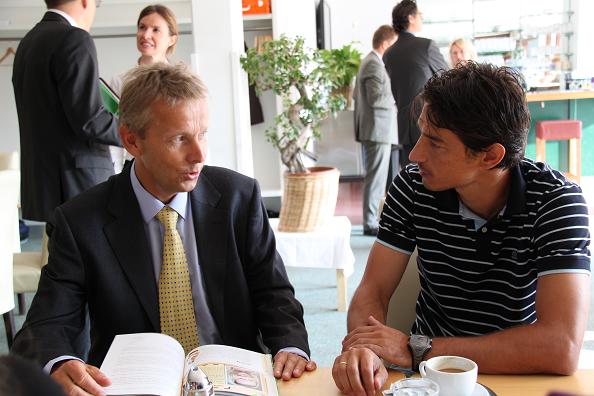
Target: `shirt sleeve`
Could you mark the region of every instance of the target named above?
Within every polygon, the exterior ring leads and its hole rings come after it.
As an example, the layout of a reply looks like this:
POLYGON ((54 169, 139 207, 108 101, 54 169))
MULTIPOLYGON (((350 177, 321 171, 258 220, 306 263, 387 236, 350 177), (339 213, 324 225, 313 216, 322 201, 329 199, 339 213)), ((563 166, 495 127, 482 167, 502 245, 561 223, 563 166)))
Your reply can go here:
POLYGON ((583 273, 590 273, 590 256, 589 247, 590 239, 588 213, 588 208, 580 188, 572 184, 567 184, 544 194, 537 210, 534 226, 534 240, 536 255, 535 263, 539 276, 557 273, 566 273, 570 272, 583 273))
POLYGON ((378 237, 378 242, 385 246, 402 252, 408 254, 412 253, 416 245, 416 237, 413 222, 416 190, 422 182, 412 177, 410 172, 412 168, 408 167, 401 171, 389 188, 383 210, 380 219, 378 237))

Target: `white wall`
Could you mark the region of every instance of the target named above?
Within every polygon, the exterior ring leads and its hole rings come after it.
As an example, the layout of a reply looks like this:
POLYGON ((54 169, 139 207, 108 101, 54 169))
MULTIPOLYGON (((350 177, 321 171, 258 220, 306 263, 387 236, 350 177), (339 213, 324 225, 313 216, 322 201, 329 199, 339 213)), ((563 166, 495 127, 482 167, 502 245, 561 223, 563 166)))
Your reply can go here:
POLYGON ((572 77, 577 78, 590 78, 594 77, 594 52, 592 49, 592 40, 594 37, 594 23, 592 23, 592 15, 594 15, 594 1, 590 0, 572 0, 574 24, 574 36, 572 52, 573 52, 572 65, 574 72, 572 77))
POLYGON ((241 11, 241 4, 238 0, 224 1, 192 0, 192 10, 193 36, 195 52, 193 59, 194 69, 203 79, 209 90, 209 153, 208 163, 236 170, 247 175, 253 175, 252 153, 250 133, 248 92, 247 77, 240 67, 239 60, 244 51, 243 32, 243 23, 241 11))
POLYGON ((355 41, 355 47, 365 54, 371 51, 372 46, 371 43, 373 34, 380 25, 386 24, 391 25, 391 12, 397 1, 393 0, 374 0, 366 2, 362 2, 358 0, 326 0, 330 6, 331 12, 331 44, 332 48, 338 48, 355 41))

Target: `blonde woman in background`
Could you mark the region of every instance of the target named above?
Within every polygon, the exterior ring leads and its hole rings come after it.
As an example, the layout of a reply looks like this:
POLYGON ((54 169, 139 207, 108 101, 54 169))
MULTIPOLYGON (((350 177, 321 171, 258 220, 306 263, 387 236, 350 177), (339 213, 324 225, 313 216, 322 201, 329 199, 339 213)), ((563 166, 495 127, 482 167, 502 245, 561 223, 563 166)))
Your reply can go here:
POLYGON ((460 62, 464 63, 469 60, 477 61, 477 55, 474 47, 471 41, 463 38, 460 38, 455 40, 451 43, 449 51, 450 57, 450 63, 453 68, 460 62))
MULTIPOLYGON (((159 62, 169 63, 168 57, 174 52, 179 33, 178 26, 175 15, 168 7, 158 4, 147 6, 141 11, 137 21, 136 45, 140 55, 137 61, 138 65, 148 65, 159 62)), ((110 147, 115 172, 118 173, 122 170, 125 160, 131 158, 122 147, 110 147)), ((110 84, 113 90, 120 96, 122 89, 128 71, 112 78, 110 84)))

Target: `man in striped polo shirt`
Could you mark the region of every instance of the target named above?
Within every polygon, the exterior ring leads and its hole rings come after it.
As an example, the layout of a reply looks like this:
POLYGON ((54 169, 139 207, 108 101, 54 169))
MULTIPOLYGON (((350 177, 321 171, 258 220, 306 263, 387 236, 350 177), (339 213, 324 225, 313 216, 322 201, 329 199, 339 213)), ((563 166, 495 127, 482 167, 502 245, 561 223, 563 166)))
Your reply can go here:
POLYGON ((576 370, 588 314, 590 261, 587 207, 580 188, 546 165, 524 158, 530 119, 520 75, 508 68, 471 62, 430 78, 421 95, 424 103, 418 123, 422 134, 410 155, 412 163, 399 173, 390 188, 381 218, 378 238, 371 250, 364 276, 353 298, 348 317, 349 333, 343 342, 343 353, 335 359, 333 374, 337 386, 346 394, 371 394, 383 384, 388 375, 380 359, 399 366, 415 368, 421 360, 440 355, 460 355, 474 360, 482 373, 546 373, 571 374, 576 370), (417 263, 421 286, 416 306, 416 319, 409 335, 384 325, 389 301, 405 270, 409 257, 415 248, 419 249, 417 263))

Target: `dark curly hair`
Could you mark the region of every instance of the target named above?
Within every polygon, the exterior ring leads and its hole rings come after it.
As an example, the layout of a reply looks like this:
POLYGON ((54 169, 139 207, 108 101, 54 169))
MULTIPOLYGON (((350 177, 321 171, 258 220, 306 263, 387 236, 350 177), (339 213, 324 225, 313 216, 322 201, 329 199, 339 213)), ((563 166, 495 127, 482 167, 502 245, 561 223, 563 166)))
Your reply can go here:
POLYGON ((396 33, 400 33, 400 32, 408 29, 409 25, 408 16, 411 15, 415 15, 418 11, 417 5, 415 1, 411 0, 403 0, 395 6, 392 11, 392 24, 393 28, 396 33))
POLYGON ((482 152, 495 143, 500 143, 507 152, 497 167, 510 168, 518 164, 524 156, 530 122, 530 116, 523 87, 524 80, 520 73, 508 67, 498 67, 491 64, 480 64, 470 61, 465 64, 459 64, 456 68, 436 74, 426 83, 420 96, 427 107, 427 120, 433 126, 450 130, 457 135, 471 152, 482 152))

